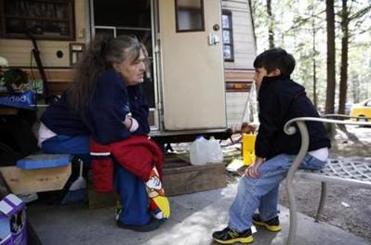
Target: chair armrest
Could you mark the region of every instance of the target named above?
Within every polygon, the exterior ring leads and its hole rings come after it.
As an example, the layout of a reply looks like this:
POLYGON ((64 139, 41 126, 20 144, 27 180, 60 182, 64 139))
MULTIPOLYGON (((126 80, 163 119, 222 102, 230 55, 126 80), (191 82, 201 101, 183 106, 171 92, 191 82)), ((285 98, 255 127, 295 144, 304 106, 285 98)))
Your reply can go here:
MULTIPOLYGON (((294 118, 290 120, 285 124, 283 129, 286 134, 291 135, 295 134, 297 130, 294 126, 294 123, 296 123, 300 133, 301 137, 301 142, 300 149, 294 160, 294 161, 288 172, 287 177, 286 187, 288 195, 289 204, 290 212, 290 225, 288 238, 286 243, 289 245, 295 244, 295 238, 297 222, 296 208, 294 188, 293 187, 292 182, 297 169, 307 153, 309 145, 309 137, 307 127, 305 123, 307 121, 314 121, 318 122, 327 123, 349 125, 354 125, 371 126, 371 122, 358 122, 349 120, 327 119, 332 117, 337 118, 355 118, 344 115, 330 114, 328 115, 324 115, 325 118, 303 117, 294 118)), ((321 201, 325 193, 325 184, 322 184, 321 201)), ((320 204, 320 208, 317 212, 317 219, 323 206, 323 204, 320 204)))
POLYGON ((284 132, 289 135, 292 135, 296 133, 296 129, 293 125, 293 123, 297 123, 301 137, 301 146, 299 151, 288 173, 287 179, 290 181, 292 180, 293 176, 304 158, 308 150, 309 144, 309 139, 307 127, 305 123, 307 121, 313 121, 318 122, 335 124, 352 125, 367 126, 371 126, 371 122, 363 122, 347 120, 332 119, 328 119, 327 117, 332 118, 330 117, 341 118, 348 118, 348 119, 352 118, 356 119, 360 117, 353 117, 345 115, 337 114, 328 114, 322 116, 326 118, 308 117, 302 117, 294 118, 288 121, 284 126, 284 132))

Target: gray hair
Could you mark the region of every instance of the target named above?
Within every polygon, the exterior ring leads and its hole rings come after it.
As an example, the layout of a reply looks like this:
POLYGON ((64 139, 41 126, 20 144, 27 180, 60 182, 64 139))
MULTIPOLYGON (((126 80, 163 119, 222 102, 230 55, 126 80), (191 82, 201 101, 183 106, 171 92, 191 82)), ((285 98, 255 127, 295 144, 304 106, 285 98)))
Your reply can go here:
POLYGON ((90 100, 94 94, 96 87, 98 77, 105 71, 112 68, 113 64, 122 62, 129 58, 135 61, 139 58, 141 50, 147 57, 147 52, 144 45, 135 37, 126 35, 124 35, 114 38, 104 35, 97 35, 91 43, 76 67, 75 79, 73 84, 69 91, 69 102, 74 111, 79 112, 90 100))

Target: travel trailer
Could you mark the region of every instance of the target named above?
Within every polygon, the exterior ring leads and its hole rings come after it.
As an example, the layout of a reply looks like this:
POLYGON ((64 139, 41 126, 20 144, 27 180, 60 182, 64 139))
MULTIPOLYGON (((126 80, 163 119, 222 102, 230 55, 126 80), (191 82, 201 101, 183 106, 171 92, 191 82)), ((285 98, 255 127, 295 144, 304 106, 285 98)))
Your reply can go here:
POLYGON ((145 87, 151 110, 151 135, 159 137, 166 137, 170 141, 180 141, 178 137, 183 136, 182 140, 190 139, 199 134, 215 134, 218 138, 228 135, 228 128, 241 121, 252 82, 253 72, 252 62, 256 54, 256 48, 249 0, 81 0, 0 0, 0 56, 8 61, 8 68, 16 67, 28 72, 30 78, 44 80, 47 94, 60 94, 73 80, 73 67, 94 35, 104 33, 114 36, 125 34, 136 35, 148 48, 151 64, 147 76, 145 87))

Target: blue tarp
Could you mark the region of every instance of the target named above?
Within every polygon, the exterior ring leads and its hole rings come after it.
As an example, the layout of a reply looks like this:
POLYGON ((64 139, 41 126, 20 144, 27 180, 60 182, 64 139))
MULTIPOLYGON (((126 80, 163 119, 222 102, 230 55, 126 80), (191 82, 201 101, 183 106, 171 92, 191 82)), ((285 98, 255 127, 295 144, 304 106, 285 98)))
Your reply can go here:
POLYGON ((36 109, 36 97, 34 92, 30 91, 26 91, 26 92, 9 95, 0 96, 0 106, 6 106, 15 108, 28 109, 36 109))

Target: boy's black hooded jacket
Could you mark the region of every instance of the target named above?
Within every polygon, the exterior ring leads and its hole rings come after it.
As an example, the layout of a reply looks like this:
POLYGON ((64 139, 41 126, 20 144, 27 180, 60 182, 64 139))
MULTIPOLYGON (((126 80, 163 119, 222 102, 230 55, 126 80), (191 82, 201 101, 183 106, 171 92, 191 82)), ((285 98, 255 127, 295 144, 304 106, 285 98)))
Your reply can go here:
MULTIPOLYGON (((258 93, 259 111, 259 118, 260 124, 255 147, 255 152, 258 157, 269 159, 279 154, 285 153, 288 154, 298 154, 301 142, 299 130, 293 135, 288 135, 284 133, 283 128, 286 122, 295 117, 319 117, 319 114, 309 99, 306 95, 304 87, 296 83, 286 76, 277 76, 273 77, 264 77, 258 93)), ((330 140, 327 138, 325 129, 322 123, 316 122, 306 122, 308 129, 310 142, 309 143, 309 151, 315 150, 325 147, 330 147, 330 140)))

